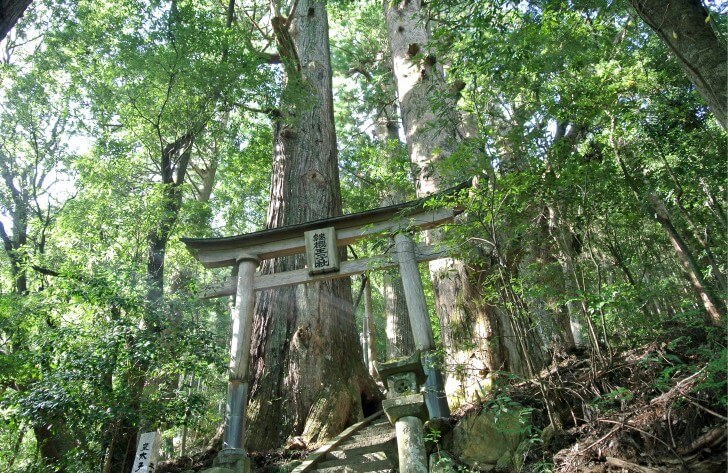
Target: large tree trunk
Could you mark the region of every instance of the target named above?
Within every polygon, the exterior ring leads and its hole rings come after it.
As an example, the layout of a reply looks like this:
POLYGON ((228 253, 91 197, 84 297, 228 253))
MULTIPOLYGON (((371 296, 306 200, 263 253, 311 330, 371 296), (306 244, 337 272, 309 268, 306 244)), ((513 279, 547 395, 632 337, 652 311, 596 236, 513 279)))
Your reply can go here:
POLYGON ((63 466, 67 461, 66 455, 76 446, 73 438, 69 433, 64 420, 56 417, 53 421, 36 425, 32 428, 36 438, 37 446, 43 460, 44 466, 46 472, 61 473, 70 471, 63 466))
MULTIPOLYGON (((252 384, 247 441, 249 450, 265 450, 281 446, 289 436, 303 436, 307 442, 320 442, 338 433, 348 424, 362 418, 364 402, 378 398, 376 386, 362 363, 356 326, 352 311, 350 282, 346 278, 263 292, 257 299, 251 357, 252 384)), ((272 228, 341 215, 341 203, 333 109, 327 14, 324 0, 302 0, 289 19, 277 16, 273 19, 279 50, 285 65, 286 83, 281 104, 281 115, 275 126, 274 159, 267 227, 272 228)), ((304 267, 304 256, 299 256, 264 262, 263 271, 278 272, 304 267)))
POLYGON ((4 0, 0 5, 0 40, 4 38, 15 25, 22 16, 25 11, 32 2, 32 0, 4 0))
MULTIPOLYGON (((439 191, 442 187, 436 168, 437 161, 452 152, 457 136, 457 119, 454 102, 448 107, 442 107, 443 113, 436 113, 433 102, 447 96, 448 91, 442 70, 433 52, 426 50, 430 35, 424 20, 424 11, 421 0, 394 2, 384 0, 384 8, 397 90, 409 155, 416 181, 416 193, 419 198, 439 191)), ((460 261, 445 259, 430 263, 430 271, 433 281, 437 311, 441 328, 441 339, 447 353, 446 365, 450 371, 446 385, 448 395, 466 399, 481 389, 486 373, 505 368, 505 361, 502 357, 497 336, 499 323, 494 308, 478 302, 483 299, 474 274, 460 261)), ((441 238, 437 232, 429 232, 427 238, 431 243, 441 238)))
POLYGON ((405 300, 403 283, 399 274, 394 271, 384 271, 383 278, 386 321, 387 355, 388 360, 404 357, 409 355, 415 351, 415 346, 405 300))
POLYGON ((673 53, 681 66, 724 128, 728 130, 728 84, 726 80, 728 57, 726 46, 717 35, 713 20, 707 20, 709 15, 701 0, 631 0, 631 4, 646 24, 650 26, 673 53))
POLYGON ((568 308, 565 304, 561 304, 560 295, 565 293, 563 278, 554 278, 550 271, 542 270, 559 262, 554 254, 550 236, 550 220, 546 216, 549 207, 544 207, 544 213, 536 219, 536 237, 530 240, 529 251, 523 256, 523 262, 519 266, 530 273, 530 268, 534 268, 534 273, 531 277, 534 284, 548 284, 557 288, 554 295, 545 295, 534 298, 528 298, 525 302, 530 309, 536 321, 536 327, 541 339, 541 345, 544 352, 564 351, 569 352, 573 351, 576 345, 572 331, 568 308))

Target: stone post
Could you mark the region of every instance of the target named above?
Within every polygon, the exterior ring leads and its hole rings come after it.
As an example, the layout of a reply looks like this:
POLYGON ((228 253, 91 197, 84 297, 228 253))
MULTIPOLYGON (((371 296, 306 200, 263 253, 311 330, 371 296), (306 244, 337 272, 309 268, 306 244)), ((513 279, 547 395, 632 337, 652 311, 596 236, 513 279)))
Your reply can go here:
POLYGON ((384 363, 375 363, 376 370, 387 386, 387 397, 382 404, 384 410, 389 420, 395 427, 397 436, 399 467, 400 473, 428 473, 428 459, 424 441, 424 422, 428 417, 424 396, 420 391, 420 386, 427 379, 420 360, 420 354, 418 350, 411 357, 384 363))
POLYGON ((401 277, 403 284, 406 302, 416 348, 422 352, 424 360, 424 369, 427 376, 425 398, 430 418, 449 417, 450 413, 445 394, 442 374, 437 366, 437 357, 434 351, 434 338, 430 322, 416 256, 414 243, 409 235, 402 233, 397 233, 394 238, 401 277))
POLYGON ((235 473, 248 473, 250 469, 250 462, 244 450, 245 418, 249 385, 248 372, 255 298, 253 283, 254 274, 259 262, 255 256, 243 254, 237 258, 238 267, 235 306, 232 312, 232 334, 230 350, 229 379, 223 448, 214 462, 219 471, 229 470, 235 473))
POLYGON ((400 473, 428 473, 429 469, 428 464, 428 458, 424 441, 424 433, 423 422, 421 418, 412 416, 405 416, 398 419, 395 424, 398 447, 399 469, 400 473))

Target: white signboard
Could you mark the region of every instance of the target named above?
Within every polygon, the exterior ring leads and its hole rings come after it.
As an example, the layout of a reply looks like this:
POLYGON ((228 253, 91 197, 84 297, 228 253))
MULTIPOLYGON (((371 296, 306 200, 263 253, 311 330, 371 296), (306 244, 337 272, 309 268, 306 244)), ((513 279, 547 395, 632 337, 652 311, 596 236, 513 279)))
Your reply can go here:
POLYGON ((160 434, 157 432, 146 432, 141 434, 136 452, 135 459, 130 473, 151 473, 155 471, 157 462, 160 443, 160 434))
POLYGON ((339 261, 336 243, 336 235, 334 227, 324 228, 305 232, 306 253, 308 270, 311 275, 336 271, 339 271, 339 261))

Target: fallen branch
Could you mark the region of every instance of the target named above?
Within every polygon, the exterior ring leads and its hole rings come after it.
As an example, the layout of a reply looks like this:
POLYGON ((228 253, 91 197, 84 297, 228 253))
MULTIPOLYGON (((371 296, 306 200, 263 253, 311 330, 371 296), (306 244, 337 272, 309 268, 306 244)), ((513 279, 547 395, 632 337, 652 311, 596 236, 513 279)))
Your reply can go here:
POLYGON ((642 466, 616 458, 612 457, 606 457, 606 462, 607 464, 633 471, 640 473, 661 473, 665 470, 660 470, 652 468, 642 466))
POLYGON ((690 396, 684 393, 680 392, 687 402, 700 409, 719 418, 724 421, 728 422, 728 417, 726 417, 700 404, 696 401, 690 396))
POLYGON ((692 381, 704 371, 706 367, 700 368, 700 370, 678 382, 673 388, 650 401, 650 404, 666 403, 675 399, 676 398, 684 398, 687 402, 700 409, 724 421, 728 422, 728 417, 727 417, 704 406, 697 402, 698 401, 683 390, 690 381, 692 381))
POLYGON ((632 425, 622 422, 613 421, 608 419, 598 419, 599 422, 615 424, 619 426, 628 428, 634 430, 643 434, 659 442, 669 449, 672 454, 685 466, 685 462, 683 458, 678 454, 678 452, 667 443, 658 437, 632 425))
POLYGON ((707 447, 709 448, 717 446, 725 441, 727 434, 724 427, 717 427, 710 430, 698 438, 686 447, 679 450, 680 453, 684 455, 692 453, 707 447))
POLYGON ((602 442, 616 432, 621 428, 621 425, 617 425, 605 435, 594 442, 588 446, 584 449, 584 452, 588 451, 596 445, 602 442))
POLYGON ((706 367, 705 366, 695 373, 685 378, 680 381, 672 388, 668 391, 655 398, 650 401, 650 404, 654 404, 662 402, 666 402, 679 395, 684 395, 682 389, 683 386, 697 377, 704 371, 706 367))

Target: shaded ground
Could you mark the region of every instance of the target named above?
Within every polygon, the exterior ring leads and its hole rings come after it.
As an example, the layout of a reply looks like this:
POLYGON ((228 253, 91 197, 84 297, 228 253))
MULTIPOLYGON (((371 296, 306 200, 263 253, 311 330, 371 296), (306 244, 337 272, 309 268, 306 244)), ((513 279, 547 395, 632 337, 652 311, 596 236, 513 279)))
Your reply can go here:
MULTIPOLYGON (((500 387, 479 405, 466 406, 455 413, 456 417, 506 401, 513 407, 533 410, 534 431, 530 448, 527 452, 523 472, 550 471, 561 473, 601 473, 614 472, 665 473, 670 472, 723 473, 728 470, 727 416, 726 360, 717 353, 701 353, 699 348, 670 341, 652 343, 604 361, 603 367, 587 355, 562 356, 558 363, 541 373, 540 381, 503 380, 500 387), (548 393, 553 413, 563 423, 563 430, 557 433, 551 427, 542 392, 548 393)), ((306 450, 281 450, 251 455, 254 473, 282 472, 295 461, 306 456, 306 450)), ((190 469, 196 470, 211 464, 216 450, 210 450, 196 459, 179 459, 159 466, 158 472, 178 473, 190 469)))
POLYGON ((534 422, 541 433, 528 454, 525 471, 585 472, 594 473, 625 471, 643 473, 674 472, 689 472, 702 473, 727 471, 727 431, 725 367, 725 359, 715 355, 712 363, 698 355, 684 355, 694 351, 686 347, 680 347, 683 354, 669 348, 674 344, 656 342, 613 358, 603 369, 594 369, 595 361, 586 357, 568 356, 549 371, 542 373, 542 382, 565 429, 557 434, 550 426, 538 382, 512 384, 491 396, 507 395, 524 406, 534 408, 534 422))
MULTIPOLYGON (((251 461, 251 473, 279 473, 285 470, 296 462, 306 457, 311 452, 304 450, 288 450, 283 449, 267 452, 253 452, 249 454, 251 461)), ((203 453, 192 457, 177 458, 171 461, 161 462, 156 471, 158 473, 180 473, 191 470, 196 471, 211 467, 220 447, 216 449, 210 449, 203 453)))

